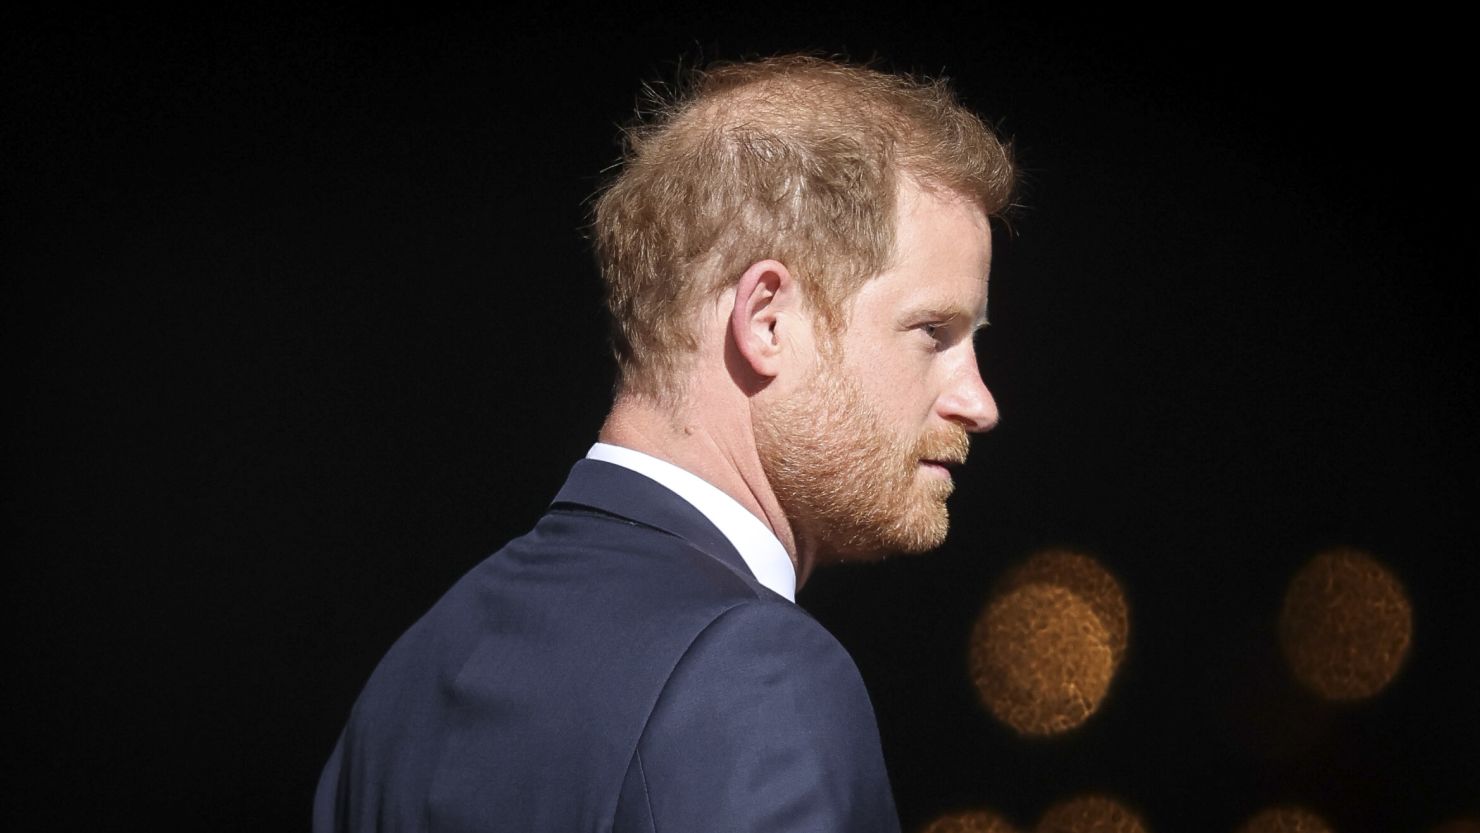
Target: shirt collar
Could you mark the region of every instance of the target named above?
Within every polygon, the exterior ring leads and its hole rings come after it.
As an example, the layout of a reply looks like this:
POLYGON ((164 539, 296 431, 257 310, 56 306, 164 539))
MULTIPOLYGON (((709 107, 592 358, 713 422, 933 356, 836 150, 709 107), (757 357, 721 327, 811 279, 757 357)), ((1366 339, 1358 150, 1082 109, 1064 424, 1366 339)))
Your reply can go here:
POLYGON ((701 478, 677 466, 647 454, 619 446, 598 442, 588 451, 587 458, 618 465, 650 478, 677 494, 713 523, 739 553, 754 576, 762 585, 791 601, 795 601, 796 575, 792 561, 777 537, 764 523, 732 497, 701 478))

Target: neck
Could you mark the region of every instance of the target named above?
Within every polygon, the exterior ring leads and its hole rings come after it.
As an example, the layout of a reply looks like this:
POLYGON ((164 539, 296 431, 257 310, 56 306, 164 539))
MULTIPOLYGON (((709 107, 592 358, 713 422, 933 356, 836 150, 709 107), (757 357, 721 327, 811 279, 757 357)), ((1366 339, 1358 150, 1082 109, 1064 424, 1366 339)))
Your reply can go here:
POLYGON ((817 555, 809 547, 801 546, 763 471, 753 437, 748 400, 720 402, 695 391, 680 405, 667 405, 636 395, 619 395, 599 434, 600 441, 638 451, 685 469, 729 495, 769 527, 791 557, 799 589, 809 575, 817 555))

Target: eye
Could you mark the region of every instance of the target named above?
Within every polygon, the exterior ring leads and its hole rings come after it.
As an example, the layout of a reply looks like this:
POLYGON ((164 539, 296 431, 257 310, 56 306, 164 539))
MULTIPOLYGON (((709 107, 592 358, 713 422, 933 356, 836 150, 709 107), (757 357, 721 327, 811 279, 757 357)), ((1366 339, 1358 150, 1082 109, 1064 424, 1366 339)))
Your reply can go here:
POLYGON ((931 352, 942 352, 958 342, 966 335, 965 319, 961 313, 953 309, 937 310, 921 310, 907 322, 907 329, 923 334, 923 337, 917 337, 921 346, 931 352))
POLYGON ((950 332, 948 322, 928 322, 919 325, 919 330, 929 337, 932 349, 939 350, 944 348, 950 332))

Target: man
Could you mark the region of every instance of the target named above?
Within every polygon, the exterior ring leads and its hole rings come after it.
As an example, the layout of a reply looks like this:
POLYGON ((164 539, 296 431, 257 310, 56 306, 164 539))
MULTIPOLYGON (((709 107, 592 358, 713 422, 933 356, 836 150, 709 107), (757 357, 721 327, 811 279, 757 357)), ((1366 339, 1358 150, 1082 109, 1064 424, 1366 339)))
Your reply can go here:
POLYGON ((363 691, 320 782, 315 809, 316 831, 898 831, 898 825, 868 695, 848 654, 792 600, 815 566, 829 561, 932 549, 945 537, 951 467, 965 461, 969 433, 991 429, 998 414, 976 366, 972 335, 985 320, 991 217, 1008 203, 1013 171, 1003 145, 942 86, 813 58, 784 57, 711 69, 631 132, 624 167, 595 204, 595 235, 612 318, 620 385, 600 438, 536 527, 476 567, 392 648, 363 691))

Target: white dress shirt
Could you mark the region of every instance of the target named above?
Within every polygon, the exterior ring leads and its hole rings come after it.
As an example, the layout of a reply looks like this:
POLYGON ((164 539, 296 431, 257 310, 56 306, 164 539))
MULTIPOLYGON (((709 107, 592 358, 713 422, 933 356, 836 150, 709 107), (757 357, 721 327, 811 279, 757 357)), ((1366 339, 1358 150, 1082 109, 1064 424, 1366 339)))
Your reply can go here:
POLYGON ((764 523, 728 494, 688 471, 647 454, 619 446, 598 442, 588 451, 587 458, 618 465, 650 478, 677 494, 712 522, 738 552, 754 576, 762 585, 791 601, 795 601, 796 575, 792 561, 780 541, 764 523))

